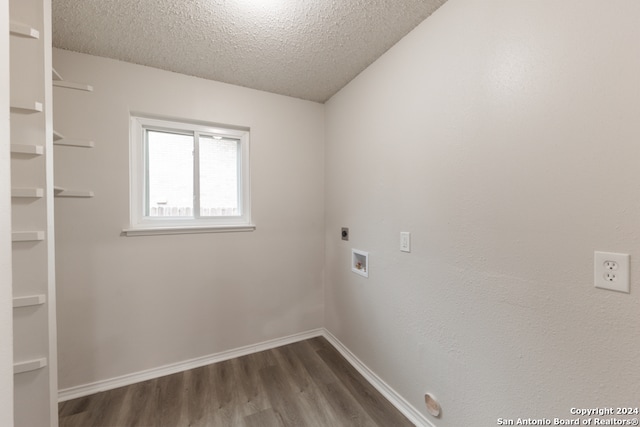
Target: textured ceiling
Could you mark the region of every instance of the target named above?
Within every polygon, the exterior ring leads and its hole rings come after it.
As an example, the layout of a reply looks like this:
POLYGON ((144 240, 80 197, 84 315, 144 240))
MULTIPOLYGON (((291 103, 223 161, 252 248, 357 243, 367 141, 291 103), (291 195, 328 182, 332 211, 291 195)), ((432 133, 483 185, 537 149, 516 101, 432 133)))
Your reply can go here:
POLYGON ((53 0, 53 43, 55 47, 106 57, 323 103, 433 12, 447 0, 134 0, 53 0))

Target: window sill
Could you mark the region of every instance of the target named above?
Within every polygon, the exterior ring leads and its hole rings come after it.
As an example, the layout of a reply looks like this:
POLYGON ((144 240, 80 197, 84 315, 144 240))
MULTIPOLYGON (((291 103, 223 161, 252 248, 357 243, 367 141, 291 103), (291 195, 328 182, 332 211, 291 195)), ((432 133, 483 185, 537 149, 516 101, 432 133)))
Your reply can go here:
POLYGON ((230 225, 208 226, 181 226, 165 227, 143 228, 131 228, 122 230, 122 235, 127 237, 153 235, 164 235, 187 234, 212 233, 227 232, 248 232, 256 230, 256 226, 252 224, 248 225, 230 225))

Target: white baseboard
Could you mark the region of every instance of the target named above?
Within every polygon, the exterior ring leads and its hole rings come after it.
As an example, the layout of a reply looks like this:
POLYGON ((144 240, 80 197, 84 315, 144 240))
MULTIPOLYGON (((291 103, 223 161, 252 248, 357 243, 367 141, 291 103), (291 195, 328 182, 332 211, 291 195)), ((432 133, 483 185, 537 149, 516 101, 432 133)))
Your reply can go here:
POLYGON ((419 427, 437 427, 416 409, 372 371, 332 334, 325 327, 296 334, 201 357, 104 380, 60 390, 58 394, 58 401, 61 402, 141 382, 184 371, 278 347, 318 336, 324 336, 371 385, 375 388, 415 425, 419 427))
POLYGON ((121 387, 156 378, 196 368, 219 362, 278 347, 311 338, 324 335, 325 330, 320 328, 296 334, 234 349, 185 361, 133 373, 105 380, 59 390, 58 395, 58 401, 61 402, 121 387))
POLYGON ((329 331, 323 328, 323 335, 371 385, 375 388, 401 412, 407 418, 418 427, 436 427, 435 425, 378 376, 361 361, 329 331))

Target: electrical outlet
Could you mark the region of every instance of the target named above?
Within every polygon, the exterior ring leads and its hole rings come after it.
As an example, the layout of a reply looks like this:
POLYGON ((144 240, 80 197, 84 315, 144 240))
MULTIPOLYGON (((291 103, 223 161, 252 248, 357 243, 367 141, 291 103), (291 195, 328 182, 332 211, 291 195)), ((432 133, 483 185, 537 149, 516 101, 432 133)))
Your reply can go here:
POLYGON ((602 252, 594 252, 594 285, 598 288, 612 290, 622 292, 629 293, 629 275, 630 258, 629 254, 612 253, 602 252))

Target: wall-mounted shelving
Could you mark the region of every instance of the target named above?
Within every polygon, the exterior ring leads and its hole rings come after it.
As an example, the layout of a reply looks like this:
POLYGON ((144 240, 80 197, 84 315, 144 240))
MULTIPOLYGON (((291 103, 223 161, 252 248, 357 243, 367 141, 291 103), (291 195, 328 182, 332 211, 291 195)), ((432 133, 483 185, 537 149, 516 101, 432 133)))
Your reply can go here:
POLYGON ((53 135, 54 145, 63 146, 77 147, 84 148, 93 148, 95 144, 93 141, 80 139, 68 138, 59 132, 54 130, 53 135))
POLYGON ((12 232, 12 242, 40 241, 44 240, 44 235, 45 235, 44 231, 23 231, 19 232, 12 232))
POLYGON ((44 189, 40 188, 12 188, 11 197, 14 198, 42 198, 44 195, 44 189))
POLYGON ((13 308, 18 308, 35 306, 42 305, 46 302, 46 295, 42 294, 38 294, 36 295, 32 295, 20 297, 13 297, 13 308))
POLYGON ((26 114, 30 114, 39 113, 43 111, 43 105, 41 102, 33 101, 12 101, 10 105, 10 109, 11 113, 26 114))
POLYGON ((43 368, 47 366, 47 358, 41 358, 32 360, 16 363, 14 363, 14 374, 19 374, 36 370, 43 368))
POLYGON ((93 191, 87 190, 68 189, 56 186, 54 189, 54 197, 66 197, 85 198, 89 198, 94 197, 93 191))
POLYGON ((54 69, 52 69, 52 79, 53 79, 52 83, 54 87, 59 87, 69 89, 80 90, 82 91, 93 92, 93 86, 87 84, 72 82, 64 80, 60 74, 54 69))
MULTIPOLYGON (((82 148, 94 148, 94 141, 67 137, 59 131, 53 130, 53 146, 64 146, 82 148)), ((93 191, 87 190, 82 190, 66 188, 58 186, 54 186, 54 197, 59 198, 89 198, 94 197, 93 191)), ((81 90, 89 92, 93 92, 93 88, 91 85, 69 82, 63 79, 61 75, 52 67, 52 74, 53 86, 63 88, 81 90)))
POLYGON ((12 223, 12 290, 14 295, 13 342, 14 373, 13 391, 14 427, 46 426, 53 427, 58 425, 57 404, 57 352, 54 255, 55 249, 53 183, 54 153, 52 137, 53 129, 52 36, 51 0, 9 0, 9 49, 11 125, 10 129, 11 153, 12 223))
POLYGON ((39 31, 32 27, 28 25, 14 21, 10 21, 10 35, 34 39, 39 39, 40 35, 39 31))
POLYGON ((53 86, 56 87, 60 87, 64 88, 84 91, 91 92, 93 91, 93 87, 90 85, 81 83, 77 83, 65 81, 53 81, 53 86))
POLYGON ((84 148, 94 148, 95 145, 93 141, 88 140, 76 139, 64 138, 59 140, 54 141, 54 145, 61 146, 66 146, 84 148))
POLYGON ((42 145, 28 144, 11 144, 11 153, 20 154, 26 154, 30 155, 39 156, 44 154, 44 148, 42 145))

